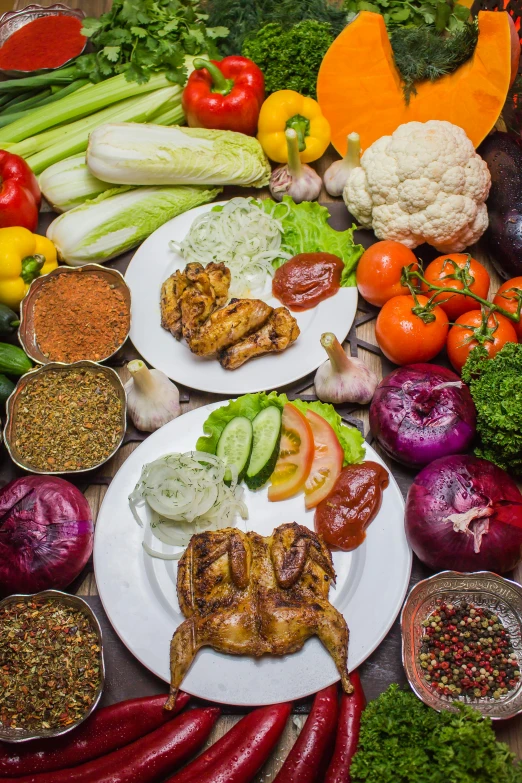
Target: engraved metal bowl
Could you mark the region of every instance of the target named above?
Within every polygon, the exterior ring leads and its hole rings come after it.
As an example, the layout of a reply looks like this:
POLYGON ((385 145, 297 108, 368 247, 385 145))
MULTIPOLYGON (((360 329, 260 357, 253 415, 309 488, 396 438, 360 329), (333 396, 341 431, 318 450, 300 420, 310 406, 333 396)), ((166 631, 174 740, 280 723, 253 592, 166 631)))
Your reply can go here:
POLYGON ((100 649, 99 658, 100 682, 95 698, 87 711, 78 721, 64 728, 54 729, 43 729, 39 731, 32 729, 15 729, 4 727, 0 724, 0 740, 9 743, 21 743, 36 739, 48 738, 61 736, 73 730, 86 720, 96 708, 101 698, 104 686, 105 673, 102 632, 97 618, 90 606, 80 597, 56 590, 47 590, 36 594, 28 595, 18 594, 12 595, 0 601, 0 608, 22 602, 36 601, 44 603, 49 597, 65 606, 82 611, 91 622, 97 636, 100 649))
POLYGON ((8 399, 6 405, 6 421, 4 429, 4 441, 10 457, 17 466, 31 473, 46 475, 61 475, 85 473, 99 468, 114 456, 122 444, 126 431, 126 414, 127 410, 125 389, 117 373, 111 368, 89 361, 82 361, 70 364, 51 363, 31 370, 20 378, 14 390, 8 399), (102 373, 107 377, 117 392, 121 405, 121 434, 116 444, 110 454, 98 463, 90 467, 73 470, 43 470, 28 463, 19 453, 15 444, 15 435, 17 411, 20 400, 20 394, 24 387, 37 375, 50 372, 67 372, 82 368, 94 373, 102 373))
POLYGON ((123 276, 118 270, 104 267, 97 264, 87 264, 80 267, 61 266, 44 275, 33 280, 26 295, 21 302, 20 315, 20 325, 18 331, 18 338, 26 354, 36 363, 45 365, 52 362, 69 366, 70 363, 59 362, 46 357, 39 348, 37 335, 35 331, 34 317, 35 303, 39 295, 51 279, 64 274, 83 276, 96 276, 106 281, 115 288, 121 289, 129 314, 128 325, 124 339, 120 343, 113 352, 96 360, 98 362, 105 362, 114 356, 121 348, 127 340, 130 329, 131 292, 123 276))
MULTIPOLYGON (((7 11, 0 16, 0 48, 11 35, 22 27, 38 18, 49 16, 64 15, 73 16, 81 20, 87 15, 80 9, 74 9, 61 3, 57 3, 46 7, 34 4, 29 5, 20 10, 14 11, 7 11)), ((37 75, 55 70, 57 68, 46 68, 36 70, 0 69, 0 74, 10 78, 20 78, 37 75)), ((64 62, 59 68, 64 67, 75 59, 76 56, 64 62)), ((89 41, 85 37, 85 44, 77 56, 83 53, 89 41)))
POLYGON ((455 702, 468 704, 493 720, 512 718, 522 712, 522 677, 515 688, 497 700, 491 698, 449 697, 438 695, 426 681, 418 657, 423 631, 422 623, 437 607, 437 599, 452 603, 465 601, 492 611, 498 615, 509 634, 518 660, 522 666, 522 587, 517 583, 490 572, 462 573, 446 570, 416 584, 407 597, 401 615, 403 665, 411 688, 424 703, 438 711, 445 710, 456 711, 455 702))

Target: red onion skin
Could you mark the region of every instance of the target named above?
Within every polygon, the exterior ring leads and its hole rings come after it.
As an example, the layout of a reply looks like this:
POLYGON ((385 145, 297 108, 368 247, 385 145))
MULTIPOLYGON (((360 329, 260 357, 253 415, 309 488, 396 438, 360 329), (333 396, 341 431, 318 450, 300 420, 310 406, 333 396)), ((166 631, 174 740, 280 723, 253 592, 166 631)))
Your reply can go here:
POLYGON ((437 459, 447 455, 465 453, 471 445, 476 429, 476 410, 468 388, 455 373, 445 368, 425 363, 419 363, 398 368, 381 381, 374 395, 370 409, 370 428, 378 443, 390 457, 409 467, 422 467, 437 459))
POLYGON ((11 482, 0 490, 0 597, 15 593, 29 594, 48 589, 62 589, 71 583, 85 566, 92 552, 94 529, 89 505, 82 493, 68 481, 57 477, 27 476, 11 482))
POLYGON ((437 460, 422 470, 415 479, 409 491, 406 503, 405 522, 407 538, 413 550, 422 562, 434 570, 452 570, 468 572, 486 570, 501 573, 512 570, 520 562, 522 555, 522 496, 515 483, 506 472, 488 461, 465 455, 454 455, 437 460), (483 535, 479 553, 474 552, 474 537, 463 532, 454 532, 452 521, 445 521, 449 515, 463 513, 476 506, 485 508, 489 506, 493 513, 488 518, 490 530, 483 535))

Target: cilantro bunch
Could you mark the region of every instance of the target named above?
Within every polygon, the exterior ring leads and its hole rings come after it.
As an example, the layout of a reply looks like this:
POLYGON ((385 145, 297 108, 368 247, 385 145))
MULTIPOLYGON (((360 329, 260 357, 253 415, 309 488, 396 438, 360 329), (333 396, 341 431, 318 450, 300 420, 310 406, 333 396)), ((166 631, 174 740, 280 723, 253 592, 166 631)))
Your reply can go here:
POLYGON ((397 685, 392 685, 379 698, 368 705, 362 716, 359 744, 350 769, 351 783, 522 783, 522 764, 517 762, 505 744, 497 742, 491 721, 469 706, 460 705, 457 713, 446 711, 439 713, 425 705, 411 692, 401 691, 397 685))
POLYGON ((79 73, 87 75, 94 83, 124 72, 128 81, 147 82, 153 72, 164 71, 170 81, 183 85, 186 80, 185 55, 207 54, 212 57, 218 56, 215 41, 228 35, 228 29, 223 27, 206 27, 207 15, 203 13, 198 0, 114 0, 111 9, 99 18, 86 18, 83 22, 82 33, 91 39, 95 52, 81 57, 77 60, 79 73))

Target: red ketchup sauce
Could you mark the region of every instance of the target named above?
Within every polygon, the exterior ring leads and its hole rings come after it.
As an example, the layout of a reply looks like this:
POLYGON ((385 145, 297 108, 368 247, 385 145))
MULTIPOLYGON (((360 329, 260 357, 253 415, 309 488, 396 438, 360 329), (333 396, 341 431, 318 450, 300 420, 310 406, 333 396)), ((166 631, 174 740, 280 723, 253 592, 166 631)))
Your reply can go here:
POLYGON ((332 254, 322 252, 298 254, 280 267, 276 272, 273 279, 272 288, 273 295, 287 307, 291 310, 299 311, 313 308, 322 301, 336 294, 340 287, 341 276, 344 268, 344 263, 340 258, 332 254))

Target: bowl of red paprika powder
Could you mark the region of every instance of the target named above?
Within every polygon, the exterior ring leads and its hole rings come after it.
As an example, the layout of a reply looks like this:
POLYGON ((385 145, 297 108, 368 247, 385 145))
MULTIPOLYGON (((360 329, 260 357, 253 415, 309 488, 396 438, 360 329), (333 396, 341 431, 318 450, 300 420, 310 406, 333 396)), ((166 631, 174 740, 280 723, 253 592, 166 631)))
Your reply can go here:
POLYGON ((84 10, 74 9, 60 3, 46 7, 35 5, 29 5, 19 11, 9 11, 0 16, 0 73, 10 78, 25 77, 29 75, 37 75, 66 65, 84 51, 89 40, 81 34, 82 21, 85 16, 84 10))

